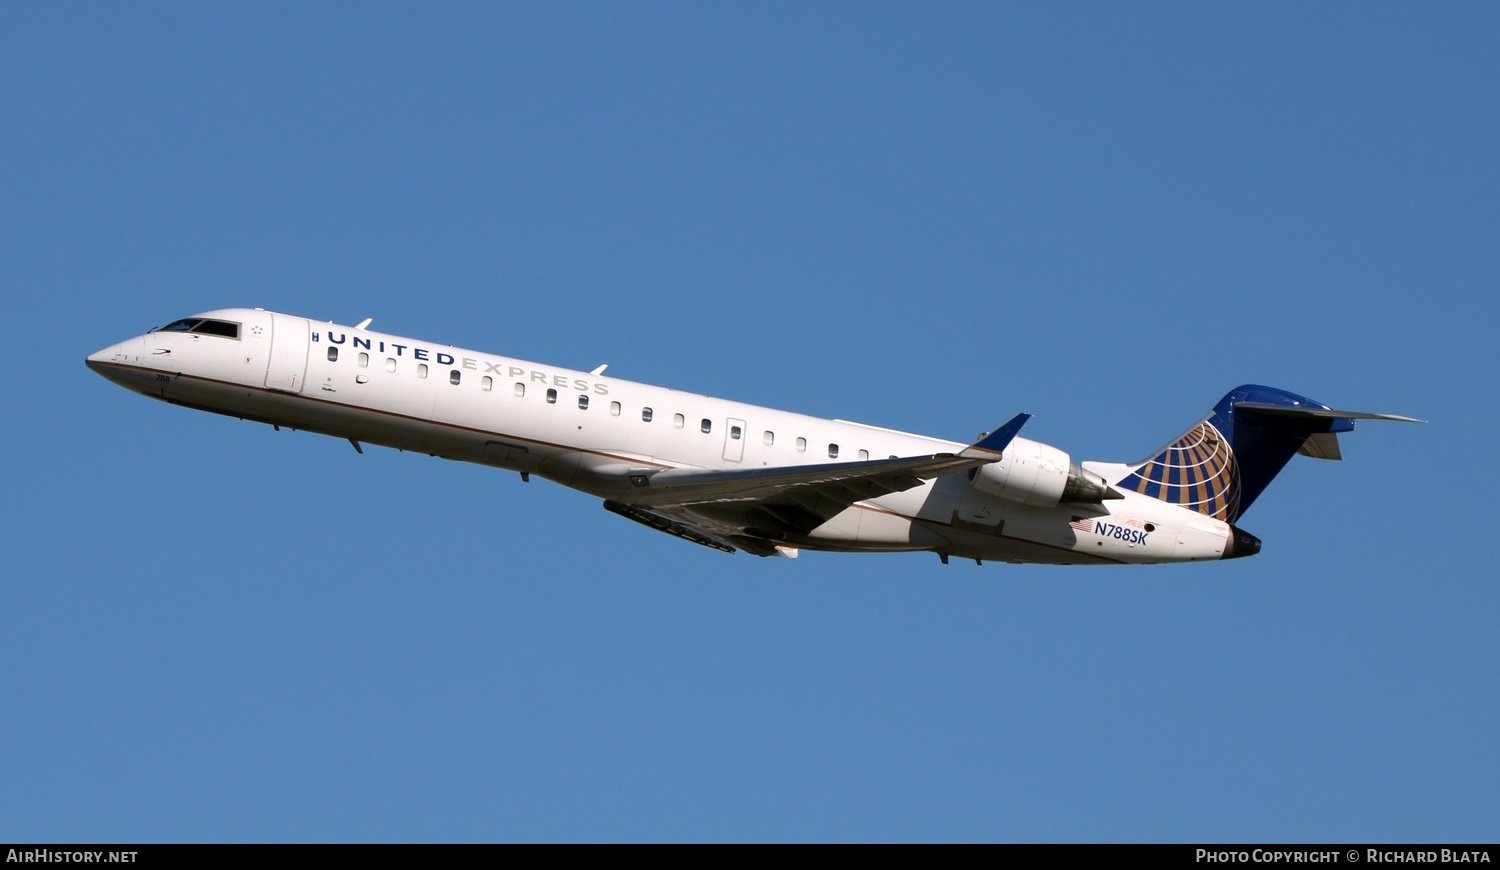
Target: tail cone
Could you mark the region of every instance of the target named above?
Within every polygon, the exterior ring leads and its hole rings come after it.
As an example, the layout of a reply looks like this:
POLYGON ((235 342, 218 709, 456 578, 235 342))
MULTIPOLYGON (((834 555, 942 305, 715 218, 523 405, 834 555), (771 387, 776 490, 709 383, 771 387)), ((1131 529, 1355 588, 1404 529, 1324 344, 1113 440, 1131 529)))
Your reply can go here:
POLYGON ((1230 524, 1230 537, 1221 558, 1226 559, 1240 558, 1254 555, 1260 552, 1262 541, 1258 538, 1230 524))

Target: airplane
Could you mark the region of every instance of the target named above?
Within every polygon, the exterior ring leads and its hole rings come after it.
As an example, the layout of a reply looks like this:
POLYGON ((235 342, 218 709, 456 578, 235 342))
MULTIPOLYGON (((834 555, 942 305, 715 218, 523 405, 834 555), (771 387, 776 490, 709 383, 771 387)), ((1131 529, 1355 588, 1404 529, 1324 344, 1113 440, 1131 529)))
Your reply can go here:
POLYGON ((118 385, 176 405, 347 439, 358 453, 371 444, 537 475, 602 499, 605 509, 654 529, 722 552, 795 557, 802 551, 883 552, 925 551, 965 559, 1048 564, 1140 564, 1234 559, 1257 554, 1262 541, 1235 525, 1294 454, 1340 460, 1339 434, 1353 430, 1356 420, 1422 421, 1402 416, 1338 410, 1285 390, 1248 384, 1228 392, 1205 417, 1145 459, 1134 463, 1076 462, 1065 451, 1018 435, 1030 415, 1020 414, 968 444, 842 420, 824 419, 609 377, 603 364, 588 373, 372 331, 370 319, 348 326, 256 309, 233 308, 182 318, 87 356, 86 366, 118 385))

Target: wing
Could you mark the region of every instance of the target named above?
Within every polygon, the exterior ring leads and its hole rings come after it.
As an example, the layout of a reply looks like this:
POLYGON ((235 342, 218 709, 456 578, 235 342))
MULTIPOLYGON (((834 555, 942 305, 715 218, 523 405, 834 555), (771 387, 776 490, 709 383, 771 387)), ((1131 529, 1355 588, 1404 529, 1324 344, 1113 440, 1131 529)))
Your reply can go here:
POLYGON ((960 452, 915 457, 768 468, 721 470, 675 468, 630 475, 636 489, 627 497, 605 503, 608 509, 651 527, 720 550, 744 549, 759 556, 776 554, 776 541, 809 532, 855 503, 914 488, 927 480, 997 461, 1030 415, 1021 414, 960 452))

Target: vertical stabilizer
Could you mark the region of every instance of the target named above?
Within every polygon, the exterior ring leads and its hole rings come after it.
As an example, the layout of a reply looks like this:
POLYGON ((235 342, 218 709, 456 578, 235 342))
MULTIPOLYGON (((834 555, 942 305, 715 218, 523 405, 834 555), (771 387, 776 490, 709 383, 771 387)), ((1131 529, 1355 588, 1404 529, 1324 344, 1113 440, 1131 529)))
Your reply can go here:
POLYGON ((1406 417, 1334 410, 1311 399, 1279 389, 1257 385, 1243 385, 1225 395, 1206 418, 1176 438, 1118 482, 1115 486, 1189 508, 1228 523, 1237 521, 1296 453, 1327 459, 1340 458, 1336 434, 1353 430, 1355 419, 1415 420, 1406 417))

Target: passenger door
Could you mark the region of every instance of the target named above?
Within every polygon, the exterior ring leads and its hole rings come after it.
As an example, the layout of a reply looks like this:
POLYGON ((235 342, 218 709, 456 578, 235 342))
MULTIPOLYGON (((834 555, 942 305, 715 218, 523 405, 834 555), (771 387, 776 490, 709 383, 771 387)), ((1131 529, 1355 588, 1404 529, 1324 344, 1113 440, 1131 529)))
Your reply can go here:
POLYGON ((272 338, 265 384, 267 388, 298 394, 303 391, 309 348, 309 329, 307 321, 302 318, 272 314, 272 338))

